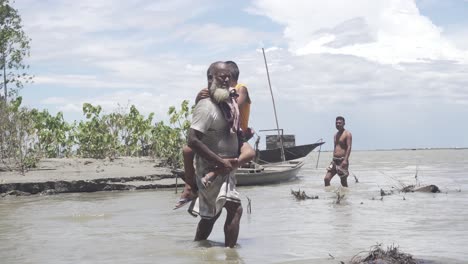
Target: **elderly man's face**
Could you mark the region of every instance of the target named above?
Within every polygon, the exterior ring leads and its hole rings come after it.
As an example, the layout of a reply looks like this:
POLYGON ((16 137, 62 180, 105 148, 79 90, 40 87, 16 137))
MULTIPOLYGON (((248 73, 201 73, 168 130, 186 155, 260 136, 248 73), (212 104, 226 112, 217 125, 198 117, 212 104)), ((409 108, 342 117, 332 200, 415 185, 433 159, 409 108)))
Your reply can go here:
POLYGON ((231 73, 225 63, 220 62, 212 65, 208 72, 208 86, 211 98, 218 103, 230 100, 229 99, 229 90, 232 77, 231 73))
POLYGON ((213 74, 214 79, 215 79, 218 86, 220 88, 228 89, 230 86, 232 77, 231 79, 231 76, 230 71, 227 69, 217 69, 213 74))

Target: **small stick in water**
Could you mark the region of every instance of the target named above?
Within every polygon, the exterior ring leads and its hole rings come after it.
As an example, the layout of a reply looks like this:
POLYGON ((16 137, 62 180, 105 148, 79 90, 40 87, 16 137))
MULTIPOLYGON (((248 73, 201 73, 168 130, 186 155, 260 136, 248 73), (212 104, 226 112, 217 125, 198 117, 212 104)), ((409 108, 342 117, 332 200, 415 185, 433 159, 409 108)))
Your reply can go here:
POLYGON ((355 174, 353 173, 352 173, 354 177, 355 181, 355 183, 359 183, 359 181, 355 174))

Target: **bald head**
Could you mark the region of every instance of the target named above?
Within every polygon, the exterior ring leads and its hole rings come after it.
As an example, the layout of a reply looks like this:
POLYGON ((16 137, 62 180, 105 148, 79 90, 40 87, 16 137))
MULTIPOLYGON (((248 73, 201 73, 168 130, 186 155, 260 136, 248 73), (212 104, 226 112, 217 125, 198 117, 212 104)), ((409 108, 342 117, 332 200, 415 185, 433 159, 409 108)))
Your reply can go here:
POLYGON ((215 79, 218 83, 218 85, 222 87, 229 88, 231 79, 232 79, 232 74, 230 68, 230 67, 227 63, 220 61, 218 61, 211 64, 208 69, 207 72, 208 87, 211 87, 212 83, 215 79))
POLYGON ((218 68, 223 66, 221 65, 225 63, 221 61, 217 61, 212 63, 207 70, 207 75, 208 87, 210 87, 213 80, 213 72, 218 68))

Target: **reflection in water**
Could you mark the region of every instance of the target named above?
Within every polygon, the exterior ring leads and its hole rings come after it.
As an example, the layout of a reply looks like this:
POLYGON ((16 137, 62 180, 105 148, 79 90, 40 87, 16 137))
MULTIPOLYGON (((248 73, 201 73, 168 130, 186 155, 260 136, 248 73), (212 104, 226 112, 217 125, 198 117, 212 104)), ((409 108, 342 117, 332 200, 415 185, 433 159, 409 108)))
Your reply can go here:
POLYGON ((238 249, 234 248, 228 248, 224 247, 224 243, 220 243, 208 240, 204 242, 199 242, 199 246, 198 250, 200 251, 199 258, 198 260, 203 263, 209 262, 210 263, 225 263, 225 262, 234 264, 237 263, 245 263, 240 256, 238 252, 238 249))
POLYGON ((209 241, 193 242, 196 227, 199 219, 191 217, 184 209, 173 211, 172 206, 178 195, 172 191, 101 192, 47 196, 13 197, 0 199, 0 256, 3 263, 215 263, 335 263, 348 260, 357 253, 367 250, 376 243, 399 245, 401 250, 421 258, 434 260, 438 263, 458 263, 468 258, 468 254, 465 248, 468 243, 467 205, 468 197, 468 150, 439 150, 435 151, 397 151, 353 152, 351 170, 359 179, 359 184, 349 178, 349 189, 341 190, 338 178, 333 178, 331 188, 323 188, 323 177, 332 153, 324 153, 321 158, 319 169, 315 169, 314 154, 301 172, 299 180, 278 185, 245 187, 239 189, 245 206, 247 201, 246 196, 252 198, 252 214, 244 211, 237 249, 224 248, 223 215, 215 225, 209 241), (400 182, 414 185, 414 172, 418 166, 418 178, 422 184, 437 184, 442 190, 441 194, 423 193, 394 194, 380 199, 380 188, 389 190, 400 182), (296 201, 289 191, 300 189, 311 195, 319 195, 319 200, 296 201), (346 195, 337 205, 337 191, 346 195))

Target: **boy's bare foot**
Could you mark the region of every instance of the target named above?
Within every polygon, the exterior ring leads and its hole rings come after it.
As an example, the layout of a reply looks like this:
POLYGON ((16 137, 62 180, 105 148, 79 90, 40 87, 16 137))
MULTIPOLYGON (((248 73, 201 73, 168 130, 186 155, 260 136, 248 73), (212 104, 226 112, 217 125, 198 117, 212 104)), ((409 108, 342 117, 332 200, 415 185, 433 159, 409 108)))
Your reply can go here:
POLYGON ((213 172, 208 172, 201 180, 201 181, 205 188, 208 188, 216 178, 218 175, 217 171, 211 171, 213 172))
POLYGON ((189 184, 186 184, 180 198, 179 199, 176 204, 175 203, 173 210, 178 209, 182 207, 190 202, 195 198, 197 197, 196 193, 193 192, 192 189, 189 184))

